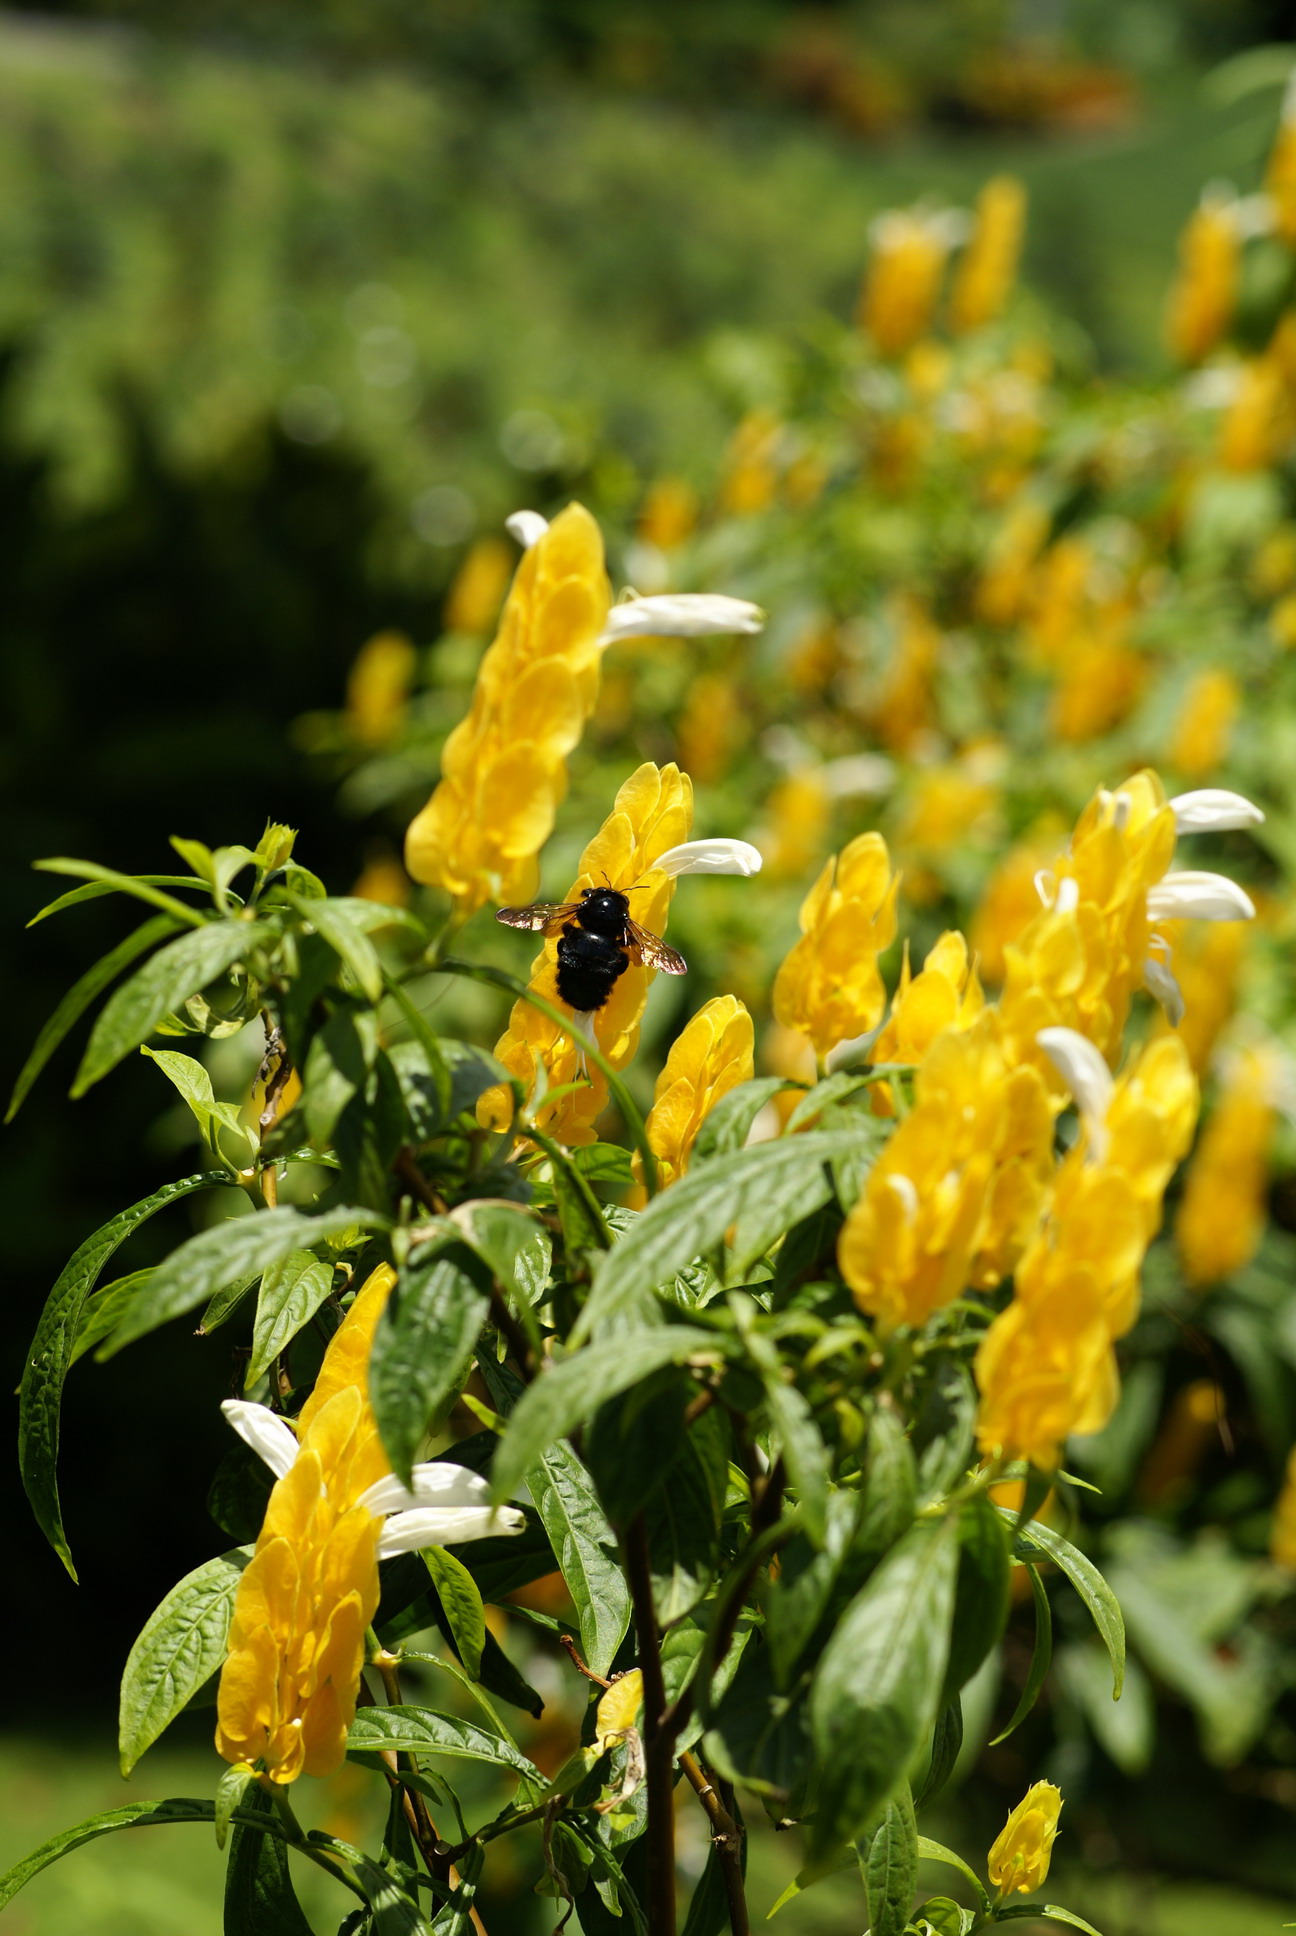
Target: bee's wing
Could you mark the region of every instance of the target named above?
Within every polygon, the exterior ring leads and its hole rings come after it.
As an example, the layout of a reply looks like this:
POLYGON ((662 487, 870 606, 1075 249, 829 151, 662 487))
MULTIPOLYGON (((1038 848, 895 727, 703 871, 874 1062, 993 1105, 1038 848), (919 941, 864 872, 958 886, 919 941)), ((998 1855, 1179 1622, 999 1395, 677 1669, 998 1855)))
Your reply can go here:
POLYGON ((554 904, 535 903, 524 906, 508 906, 497 910, 495 918, 499 922, 522 930, 543 931, 547 936, 555 933, 577 913, 581 903, 554 904))
POLYGON ((626 944, 643 964, 672 975, 682 975, 687 973, 687 964, 681 955, 663 942, 660 938, 627 919, 626 924, 626 944))

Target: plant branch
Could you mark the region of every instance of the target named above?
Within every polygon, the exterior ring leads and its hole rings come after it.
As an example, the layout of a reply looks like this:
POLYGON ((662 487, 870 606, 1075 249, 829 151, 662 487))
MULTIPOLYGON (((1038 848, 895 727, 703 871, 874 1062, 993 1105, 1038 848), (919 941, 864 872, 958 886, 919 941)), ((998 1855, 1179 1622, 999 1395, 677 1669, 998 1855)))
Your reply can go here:
POLYGON ((674 1745, 679 1730, 668 1723, 657 1624, 653 1605, 650 1560, 645 1521, 641 1513, 634 1518, 623 1539, 627 1578, 631 1593, 638 1652, 644 1691, 644 1739, 647 1799, 647 1921, 653 1936, 676 1936, 676 1912, 673 1779, 674 1745))
POLYGON ((698 1760, 686 1750, 679 1758, 680 1768, 697 1795, 710 1821, 725 1888, 732 1936, 750 1936, 751 1927, 745 1893, 742 1859, 744 1832, 698 1760))

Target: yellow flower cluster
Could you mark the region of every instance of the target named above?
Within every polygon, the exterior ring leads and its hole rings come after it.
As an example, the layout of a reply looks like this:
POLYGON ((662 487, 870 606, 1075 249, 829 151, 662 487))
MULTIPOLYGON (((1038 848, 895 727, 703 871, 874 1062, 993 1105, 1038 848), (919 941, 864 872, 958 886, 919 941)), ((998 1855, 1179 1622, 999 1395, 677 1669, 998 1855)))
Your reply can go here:
POLYGON ((875 223, 872 234, 873 247, 859 302, 859 324, 884 356, 897 356, 925 335, 935 311, 950 247, 948 225, 941 217, 919 210, 889 212, 875 223))
MULTIPOLYGON (((650 761, 640 766, 618 790, 613 810, 582 854, 579 872, 565 899, 577 901, 583 888, 606 885, 623 892, 639 888, 631 905, 634 920, 659 936, 666 928, 675 882, 652 871, 656 859, 689 837, 693 812, 692 784, 672 763, 660 769, 650 761)), ((554 1102, 539 1101, 530 1113, 537 1126, 566 1145, 581 1145, 595 1140, 593 1124, 609 1100, 606 1079, 592 1066, 584 1081, 580 1048, 570 1033, 520 999, 495 1050, 496 1057, 522 1082, 529 1097, 553 1088, 564 1092, 554 1102)), ((626 1065, 636 1052, 642 1016, 654 970, 633 961, 616 982, 607 1004, 596 1012, 593 1025, 598 1046, 616 1069, 626 1065)), ((561 1008, 556 981, 557 938, 551 938, 535 961, 529 988, 561 1008)), ((479 1120, 493 1128, 506 1128, 512 1113, 507 1091, 500 1087, 487 1091, 478 1104, 479 1120)))
POLYGON ((986 183, 978 197, 974 232, 957 268, 950 299, 950 328, 958 335, 983 326, 999 317, 1015 280, 1025 223, 1026 199, 1022 184, 1011 176, 998 176, 986 183))
MULTIPOLYGON (((1053 1112, 1039 1071, 1029 1067, 1011 1068, 1005 1057, 996 1014, 986 1010, 966 1028, 949 1028, 928 1047, 917 1076, 914 1105, 884 1148, 843 1228, 838 1247, 839 1264, 859 1306, 886 1332, 901 1324, 918 1325, 969 1287, 990 1288, 1010 1269, 1036 1224, 1051 1168, 1053 1112)), ((945 978, 933 970, 933 986, 945 978)))
POLYGON ((1229 1055, 1219 1095, 1188 1168, 1174 1228, 1180 1262, 1187 1282, 1194 1287, 1206 1286, 1245 1266, 1257 1251, 1265 1223, 1269 1157, 1277 1123, 1273 1101, 1276 1073, 1273 1053, 1252 1048, 1229 1055))
POLYGON ((401 633, 386 631, 371 637, 360 651, 348 675, 346 720, 356 739, 365 747, 379 747, 393 739, 403 724, 416 666, 416 652, 410 640, 401 633))
POLYGON ((1166 326, 1168 342, 1174 354, 1186 363, 1197 363, 1227 334, 1236 305, 1241 263, 1241 238, 1231 197, 1214 194, 1205 196, 1188 222, 1180 241, 1179 277, 1170 295, 1166 326))
POLYGON ((361 1494, 390 1471, 366 1392, 366 1371, 373 1333, 395 1280, 392 1269, 383 1265, 371 1275, 330 1344, 316 1385, 297 1422, 301 1451, 274 1487, 253 1557, 240 1578, 218 1697, 217 1749, 228 1762, 262 1765, 274 1781, 287 1784, 303 1773, 324 1777, 340 1766, 355 1708, 366 1631, 379 1601, 377 1545, 382 1522, 361 1502, 361 1494))
MULTIPOLYGON (((742 1002, 730 994, 712 999, 694 1015, 673 1044, 654 1088, 654 1101, 646 1122, 648 1141, 657 1162, 659 1183, 664 1187, 685 1173, 691 1151, 704 1118, 721 1098, 739 1084, 752 1078, 754 1066, 754 1031, 751 1018, 742 1002)), ((637 1180, 643 1182, 641 1161, 637 1153, 633 1163, 637 1180)))
POLYGON ((985 997, 965 938, 954 930, 942 934, 926 957, 918 976, 911 976, 907 942, 891 1012, 870 1054, 874 1064, 921 1064, 937 1037, 946 1029, 964 1030, 970 1027, 985 1006, 985 997))
POLYGON ((610 606, 600 529, 586 510, 573 503, 553 521, 521 559, 495 639, 483 657, 469 714, 448 736, 442 755, 442 777, 429 802, 410 825, 406 839, 406 863, 414 879, 446 890, 462 918, 489 901, 526 902, 534 897, 538 880, 536 856, 552 828, 555 812, 566 790, 566 758, 580 738, 598 693, 601 636, 610 606))
POLYGON ((887 998, 876 958, 895 938, 898 877, 894 874, 884 839, 871 831, 850 842, 838 856, 829 859, 799 911, 802 936, 780 966, 773 988, 773 1012, 778 1023, 808 1036, 821 1059, 839 1043, 870 1032, 881 1019, 887 998))
POLYGON ((988 1455, 1027 1459, 1045 1469, 1056 1463, 1060 1444, 1070 1433, 1098 1430, 1113 1410, 1119 1386, 1111 1343, 1127 1331, 1137 1315, 1140 1265, 1159 1224, 1165 1187, 1190 1143, 1197 1112, 1197 1086, 1186 1053, 1175 1036, 1154 1040, 1116 1084, 1100 1118, 1086 1108, 1086 1136, 1060 1167, 1048 1216, 1016 1268, 1013 1302, 995 1319, 977 1351, 976 1372, 981 1400, 977 1439, 988 1455))

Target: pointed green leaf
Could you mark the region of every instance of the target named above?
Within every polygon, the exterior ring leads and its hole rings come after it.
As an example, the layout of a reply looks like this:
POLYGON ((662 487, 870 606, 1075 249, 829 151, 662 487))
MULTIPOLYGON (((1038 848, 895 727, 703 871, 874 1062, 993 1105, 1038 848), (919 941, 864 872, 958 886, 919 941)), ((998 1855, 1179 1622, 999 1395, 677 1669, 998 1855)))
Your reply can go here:
POLYGON ((383 990, 383 971, 376 951, 363 928, 344 904, 335 899, 308 899, 286 891, 283 897, 295 910, 333 949, 347 966, 360 990, 375 1004, 380 1000, 383 990))
MULTIPOLYGON (((119 1830, 175 1824, 214 1824, 216 1808, 210 1799, 174 1798, 159 1802, 144 1801, 101 1813, 51 1838, 0 1877, 0 1909, 4 1908, 25 1884, 58 1859, 101 1837, 119 1830)), ((282 1825, 274 1818, 262 1817, 241 1807, 233 1811, 229 1820, 238 1827, 249 1826, 287 1839, 282 1825)), ((321 1846, 330 1846, 330 1838, 313 1837, 321 1846)))
POLYGON ((833 1186, 826 1166, 830 1159, 856 1149, 867 1132, 848 1130, 810 1132, 734 1152, 697 1167, 652 1201, 595 1271, 594 1289, 573 1332, 573 1343, 581 1341, 691 1263, 722 1245, 730 1225, 740 1226, 732 1265, 737 1272, 747 1268, 790 1223, 807 1215, 831 1195, 833 1186))
POLYGON ((450 1628, 452 1638, 466 1669, 475 1682, 480 1676, 486 1632, 483 1602, 475 1581, 461 1561, 443 1547, 432 1547, 424 1550, 423 1558, 450 1628))
POLYGON ((428 1245, 413 1254, 403 1267, 375 1334, 369 1369, 370 1395, 385 1448, 397 1475, 408 1485, 416 1453, 433 1417, 458 1391, 468 1371, 490 1304, 490 1279, 480 1259, 463 1243, 444 1246, 428 1245))
POLYGON ((71 1092, 79 1097, 149 1037, 166 1014, 243 959, 259 945, 273 938, 273 931, 265 925, 234 919, 209 922, 160 949, 133 978, 113 993, 97 1020, 71 1092))
POLYGON ((113 1330, 119 1322, 135 1296, 152 1275, 152 1266, 120 1278, 96 1291, 85 1304, 69 1363, 74 1364, 113 1330))
POLYGON ((84 1305, 110 1256, 136 1227, 167 1205, 192 1192, 229 1182, 224 1173, 203 1173, 170 1184, 111 1219, 80 1246, 61 1273, 45 1305, 26 1361, 19 1394, 19 1456, 24 1485, 37 1522, 75 1580, 76 1574, 62 1525, 56 1474, 62 1392, 81 1322, 84 1305))
POLYGON ((944 1845, 920 1834, 917 1844, 920 1859, 936 1861, 956 1869, 971 1883, 983 1906, 988 1907, 989 1901, 984 1884, 964 1858, 944 1845))
POLYGON ((1030 1919, 1055 1922, 1084 1932, 1084 1936, 1100 1936, 1100 1932, 1077 1914, 1057 1905, 1047 1904, 1042 1906, 1022 1905, 998 1909, 995 1914, 995 1923, 1030 1919))
POLYGON ((354 1229, 365 1231, 385 1226, 387 1220, 377 1212, 343 1206, 314 1217, 292 1208, 279 1208, 228 1219, 187 1241, 159 1267, 108 1342, 103 1356, 110 1356, 169 1320, 188 1311, 249 1272, 264 1271, 292 1254, 324 1239, 354 1229))
POLYGON ((823 1854, 861 1831, 893 1795, 934 1724, 948 1652, 958 1561, 958 1528, 953 1519, 919 1521, 881 1563, 840 1621, 820 1661, 811 1696, 811 1719, 820 1765, 820 1799, 814 1821, 812 1853, 823 1854))
POLYGON ((240 1814, 263 1818, 262 1826, 254 1827, 245 1822, 234 1828, 227 1865, 222 1936, 312 1936, 311 1929, 293 1890, 278 1812, 272 1799, 257 1787, 239 1807, 240 1814))
POLYGON ((518 1773, 541 1789, 545 1786, 544 1778, 532 1762, 502 1734, 477 1722, 423 1706, 403 1705, 379 1708, 360 1707, 348 1737, 348 1755, 377 1754, 390 1749, 441 1755, 486 1763, 518 1773))
POLYGON ((153 1061, 181 1095, 194 1117, 207 1152, 215 1160, 229 1162, 235 1168, 246 1168, 256 1157, 257 1141, 250 1127, 242 1121, 238 1106, 219 1102, 215 1098, 210 1074, 204 1065, 194 1058, 175 1051, 154 1051, 144 1044, 140 1052, 153 1061), (232 1139, 233 1156, 222 1149, 220 1140, 222 1132, 232 1139))
POLYGON ((121 892, 158 907, 186 926, 200 927, 205 925, 205 917, 201 911, 160 891, 156 883, 193 888, 199 883, 187 877, 149 876, 130 876, 92 862, 59 857, 33 863, 35 870, 86 879, 91 885, 67 894, 41 911, 29 926, 68 905, 109 892, 121 892))
MULTIPOLYGON (((1041 1552, 1054 1562, 1070 1581, 1087 1608, 1107 1649, 1113 1670, 1113 1698, 1119 1698, 1123 1682, 1125 1658, 1125 1625, 1119 1603, 1112 1589, 1094 1564, 1063 1536, 1037 1520, 1032 1520, 1018 1530, 1018 1541, 1041 1552)), ((1010 1522, 1014 1515, 1005 1513, 1010 1522)))
POLYGON ((864 1870, 870 1921, 870 1936, 905 1936, 917 1883, 918 1857, 917 1832, 913 1799, 906 1780, 888 1806, 869 1844, 864 1870))
POLYGON ((730 1154, 743 1148, 757 1116, 773 1097, 790 1086, 783 1077, 774 1076, 755 1078, 739 1085, 722 1097, 705 1116, 695 1140, 691 1160, 691 1168, 717 1157, 730 1154))
POLYGON ((288 1343, 308 1322, 329 1295, 333 1278, 333 1265, 304 1249, 295 1249, 263 1272, 252 1341, 252 1354, 245 1377, 245 1389, 262 1376, 288 1343))
POLYGON ((1009 1722, 990 1745, 995 1746, 1011 1735, 1034 1706, 1050 1667, 1052 1656, 1052 1620, 1050 1604, 1043 1583, 1035 1566, 1027 1563, 1026 1568, 1033 1594, 1035 1613, 1035 1631, 1032 1655, 1025 1684, 1009 1722))
POLYGON ((510 1497, 539 1455, 594 1413, 607 1400, 618 1395, 661 1366, 701 1357, 713 1363, 725 1350, 725 1342, 718 1334, 693 1327, 670 1325, 637 1331, 591 1344, 545 1370, 525 1392, 511 1418, 492 1467, 493 1494, 499 1502, 510 1497))
POLYGON ((4 1121, 11 1121, 52 1054, 92 1002, 132 960, 147 949, 176 932, 178 923, 171 916, 155 916, 144 923, 87 971, 64 996, 40 1031, 14 1086, 4 1121))
POLYGON ((590 1476, 570 1446, 561 1441, 550 1446, 524 1475, 536 1510, 548 1536, 577 1611, 584 1657, 595 1674, 606 1675, 629 1626, 631 1609, 628 1589, 615 1553, 615 1540, 600 1507, 590 1476))
POLYGON ((145 1624, 128 1657, 121 1685, 119 1724, 119 1753, 123 1776, 129 1776, 134 1766, 191 1698, 223 1663, 235 1593, 250 1552, 245 1548, 228 1552, 191 1571, 171 1590, 145 1624))

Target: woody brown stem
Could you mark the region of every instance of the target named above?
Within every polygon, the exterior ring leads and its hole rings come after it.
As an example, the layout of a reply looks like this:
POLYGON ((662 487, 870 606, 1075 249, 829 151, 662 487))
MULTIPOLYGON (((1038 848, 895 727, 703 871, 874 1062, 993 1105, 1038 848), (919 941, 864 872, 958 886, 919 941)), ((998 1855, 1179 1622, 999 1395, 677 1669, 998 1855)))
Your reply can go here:
POLYGON ((647 1801, 647 1921, 653 1936, 676 1936, 676 1903, 673 1784, 674 1746, 678 1730, 667 1723, 664 1685, 652 1591, 649 1549, 644 1515, 637 1514, 624 1538, 627 1577, 631 1594, 639 1660, 644 1692, 644 1741, 647 1801))
POLYGON ((694 1756, 686 1751, 679 1756, 680 1768, 697 1795, 710 1821, 725 1889, 732 1936, 750 1936, 750 1920, 746 1901, 742 1862, 744 1831, 731 1812, 722 1795, 694 1756))

